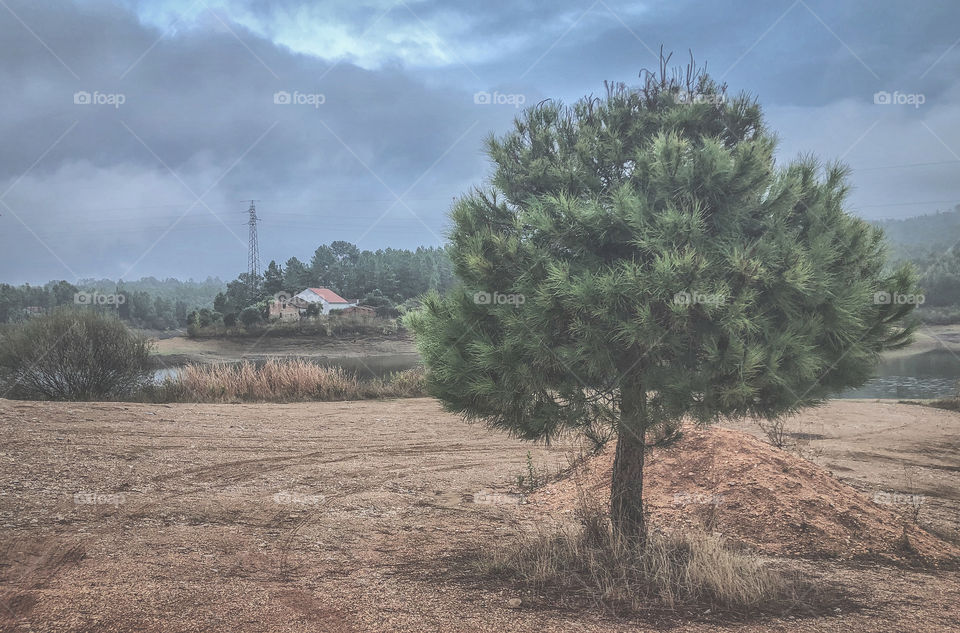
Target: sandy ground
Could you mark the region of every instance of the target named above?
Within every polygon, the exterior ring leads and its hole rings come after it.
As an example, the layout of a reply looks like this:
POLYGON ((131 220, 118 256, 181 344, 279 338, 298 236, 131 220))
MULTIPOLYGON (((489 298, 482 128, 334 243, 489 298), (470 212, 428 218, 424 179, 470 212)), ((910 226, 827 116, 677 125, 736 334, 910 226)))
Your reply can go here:
MULTIPOLYGON (((167 405, 0 402, 0 631, 372 631, 819 631, 960 631, 960 572, 911 570, 875 563, 804 561, 795 563, 824 583, 839 583, 847 588, 842 610, 827 617, 806 618, 798 616, 737 622, 710 619, 677 621, 661 615, 631 619, 554 608, 512 586, 474 580, 464 562, 464 553, 496 546, 533 527, 530 510, 508 494, 530 451, 538 467, 552 470, 567 464, 570 446, 532 447, 445 414, 433 399, 270 405, 167 405), (515 596, 525 600, 518 610, 507 606, 515 596)), ((865 490, 921 491, 931 499, 923 511, 956 530, 960 465, 957 447, 960 414, 908 405, 837 401, 796 421, 806 451, 849 483, 865 490)))
POLYGON ((385 336, 339 337, 249 337, 192 339, 181 336, 156 340, 156 355, 161 366, 171 366, 192 363, 212 363, 265 360, 277 356, 314 359, 354 358, 376 356, 417 354, 412 337, 407 333, 385 336))
POLYGON ((885 355, 891 358, 907 356, 937 350, 948 350, 960 355, 960 323, 951 325, 921 325, 914 334, 914 341, 911 345, 900 350, 886 352, 885 355))

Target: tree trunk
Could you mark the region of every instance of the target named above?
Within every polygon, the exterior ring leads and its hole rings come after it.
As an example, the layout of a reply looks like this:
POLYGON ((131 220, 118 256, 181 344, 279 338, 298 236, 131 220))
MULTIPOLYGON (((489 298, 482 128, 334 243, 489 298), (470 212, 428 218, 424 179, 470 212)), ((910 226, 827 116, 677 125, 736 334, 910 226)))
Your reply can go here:
POLYGON ((615 458, 613 466, 611 488, 611 520, 616 537, 645 543, 646 532, 642 493, 646 427, 645 394, 639 386, 632 389, 624 388, 621 394, 621 413, 615 458))

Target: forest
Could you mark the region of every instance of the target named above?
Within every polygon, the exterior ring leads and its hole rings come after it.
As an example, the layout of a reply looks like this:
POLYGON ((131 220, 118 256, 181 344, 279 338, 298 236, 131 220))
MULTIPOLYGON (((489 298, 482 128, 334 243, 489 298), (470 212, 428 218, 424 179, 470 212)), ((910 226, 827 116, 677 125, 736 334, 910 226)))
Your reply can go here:
MULTIPOLYGON (((197 320, 234 322, 245 308, 253 306, 264 315, 266 302, 278 292, 297 293, 308 287, 328 287, 346 299, 376 308, 381 316, 396 316, 398 306, 430 290, 446 291, 453 283, 454 275, 446 248, 420 247, 415 250, 387 248, 370 252, 343 240, 318 247, 307 262, 291 256, 283 265, 271 260, 253 284, 246 272, 227 283, 213 276, 201 281, 146 277, 134 282, 85 279, 72 283, 58 279, 41 286, 0 284, 0 323, 16 322, 63 305, 74 304, 78 292, 123 295, 123 301, 97 307, 102 310, 112 310, 135 327, 162 330, 182 328, 197 320)), ((872 222, 884 230, 889 244, 891 266, 910 261, 916 270, 925 296, 915 315, 924 322, 942 324, 960 322, 960 251, 955 246, 960 237, 960 204, 954 210, 903 219, 872 222)))
POLYGON ((280 291, 293 294, 309 287, 328 287, 349 300, 373 307, 383 316, 395 316, 397 306, 430 290, 445 291, 453 282, 453 271, 444 248, 420 247, 413 251, 405 249, 360 250, 356 245, 342 240, 318 247, 307 263, 293 256, 282 265, 270 260, 262 275, 251 281, 245 272, 227 284, 217 277, 208 277, 204 281, 146 278, 135 281, 123 281, 84 279, 72 283, 62 280, 52 281, 41 286, 0 284, 0 323, 20 322, 35 314, 43 314, 65 305, 87 305, 98 311, 110 311, 137 328, 164 330, 187 327, 198 319, 216 321, 224 319, 229 323, 237 318, 244 309, 253 306, 264 315, 267 300, 280 291))
POLYGON ((229 321, 248 307, 255 306, 262 310, 269 299, 281 291, 291 296, 309 287, 324 287, 332 289, 345 299, 376 308, 381 316, 396 316, 396 307, 430 290, 444 291, 453 284, 452 265, 444 248, 420 247, 414 251, 389 248, 375 251, 361 250, 353 244, 343 241, 335 241, 317 248, 308 264, 293 256, 282 266, 271 260, 261 276, 251 282, 248 273, 243 273, 228 284, 225 291, 215 297, 213 307, 215 312, 229 321))

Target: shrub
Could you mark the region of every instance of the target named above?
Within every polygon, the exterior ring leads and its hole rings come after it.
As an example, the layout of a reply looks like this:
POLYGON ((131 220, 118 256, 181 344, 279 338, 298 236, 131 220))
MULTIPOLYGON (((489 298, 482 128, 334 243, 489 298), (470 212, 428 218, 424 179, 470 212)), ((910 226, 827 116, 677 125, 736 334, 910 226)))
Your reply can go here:
POLYGON ((38 317, 4 331, 0 338, 0 370, 5 391, 12 397, 31 399, 77 400, 114 399, 136 392, 150 381, 153 371, 150 359, 151 345, 146 337, 133 333, 118 319, 91 311, 63 309, 50 315, 38 317))
POLYGON ((242 310, 239 316, 239 320, 245 327, 250 328, 261 322, 262 316, 259 310, 253 306, 249 306, 242 310))
POLYGON ((759 427, 766 435, 770 444, 783 450, 786 446, 789 433, 786 426, 787 420, 785 416, 778 416, 778 417, 759 421, 759 427))

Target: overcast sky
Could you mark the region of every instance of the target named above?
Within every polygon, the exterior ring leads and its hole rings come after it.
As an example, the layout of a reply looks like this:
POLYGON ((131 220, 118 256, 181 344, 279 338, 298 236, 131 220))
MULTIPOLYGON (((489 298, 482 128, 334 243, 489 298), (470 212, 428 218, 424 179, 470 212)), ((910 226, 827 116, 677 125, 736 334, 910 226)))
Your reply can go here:
POLYGON ((808 0, 623 2, 595 0, 541 2, 218 0, 0 0, 0 281, 41 283, 50 279, 235 276, 246 268, 248 198, 259 199, 261 259, 309 258, 318 245, 344 239, 367 249, 442 244, 452 198, 484 180, 490 169, 481 147, 487 133, 506 131, 521 101, 528 105, 548 97, 568 101, 603 90, 603 79, 634 83, 641 68, 655 68, 660 44, 685 63, 688 48, 734 91, 756 93, 780 139, 779 161, 810 152, 825 160, 841 159, 854 169, 851 210, 867 218, 904 217, 948 209, 960 201, 960 6, 942 0, 910 2, 808 0), (890 103, 876 103, 880 91, 891 93, 890 103))

